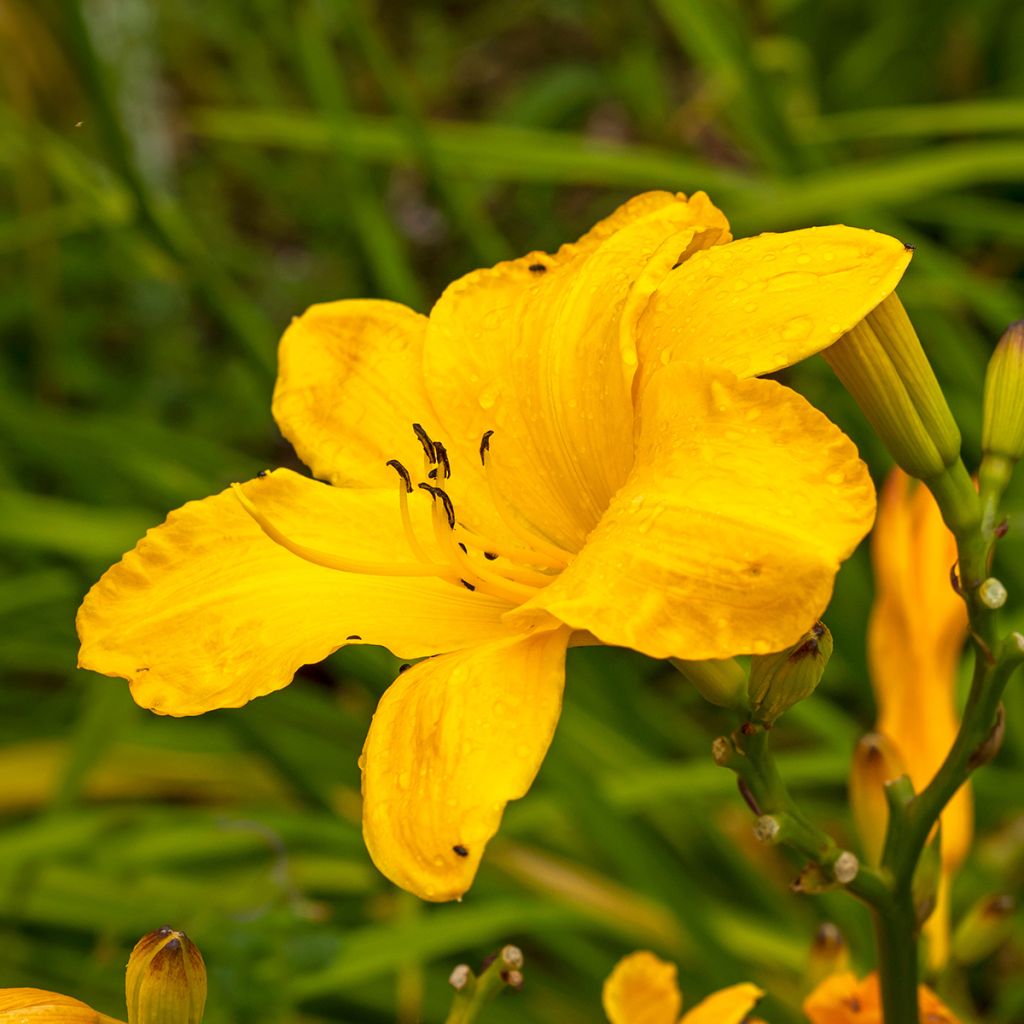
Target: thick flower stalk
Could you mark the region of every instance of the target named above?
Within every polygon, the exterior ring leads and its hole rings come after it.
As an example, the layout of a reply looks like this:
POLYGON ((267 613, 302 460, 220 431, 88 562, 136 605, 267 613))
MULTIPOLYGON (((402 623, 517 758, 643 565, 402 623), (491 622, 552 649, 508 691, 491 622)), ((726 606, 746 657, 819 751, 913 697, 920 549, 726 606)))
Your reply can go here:
POLYGON ((649 193, 633 199, 574 243, 472 273, 450 285, 427 317, 385 301, 345 301, 314 307, 291 324, 282 341, 273 410, 279 426, 323 484, 282 469, 174 511, 92 589, 80 611, 81 666, 128 679, 136 702, 163 714, 188 715, 238 705, 288 684, 297 669, 349 643, 380 644, 405 660, 425 658, 399 677, 381 699, 363 751, 364 836, 374 861, 390 879, 429 900, 455 899, 467 890, 508 800, 523 796, 539 769, 560 714, 567 646, 594 642, 629 647, 656 658, 716 659, 788 648, 814 623, 829 601, 836 570, 868 530, 874 514, 874 489, 851 441, 803 399, 775 382, 757 379, 831 345, 893 291, 911 256, 900 242, 874 232, 832 226, 732 241, 725 218, 705 197, 649 193))
POLYGON ((676 966, 646 951, 638 951, 623 958, 605 981, 602 994, 603 1008, 610 1024, 747 1024, 759 1024, 748 1016, 764 994, 762 990, 751 984, 738 984, 712 994, 681 1016, 683 997, 678 985, 676 966))

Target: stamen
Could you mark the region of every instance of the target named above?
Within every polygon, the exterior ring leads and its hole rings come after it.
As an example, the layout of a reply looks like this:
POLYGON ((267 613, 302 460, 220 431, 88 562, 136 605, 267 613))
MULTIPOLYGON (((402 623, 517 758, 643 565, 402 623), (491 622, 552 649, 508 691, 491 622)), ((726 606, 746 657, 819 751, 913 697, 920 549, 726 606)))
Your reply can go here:
POLYGON ((494 434, 494 430, 486 430, 482 436, 479 447, 479 452, 482 465, 486 466, 486 455, 489 450, 491 436, 494 434))
POLYGON ((447 451, 444 445, 440 442, 434 442, 435 459, 439 466, 443 471, 443 479, 449 479, 451 475, 451 470, 450 463, 447 451))
POLYGON ((435 455, 434 444, 424 428, 419 423, 413 423, 412 427, 424 451, 426 457, 430 464, 435 464, 437 460, 435 455))
POLYGON ((399 502, 401 519, 406 540, 415 557, 425 563, 430 563, 430 557, 417 539, 412 523, 409 509, 408 496, 413 490, 410 474, 397 459, 389 460, 387 464, 396 470, 400 477, 399 486, 399 502))
POLYGON ((446 492, 440 487, 433 486, 424 482, 420 482, 418 487, 429 492, 435 499, 439 499, 443 505, 449 528, 454 529, 456 522, 454 508, 450 498, 446 492))
POLYGON ((402 463, 396 459, 392 459, 387 461, 386 465, 392 468, 397 472, 404 484, 406 493, 412 493, 413 488, 411 478, 409 473, 402 463))
POLYGON ((450 558, 460 572, 460 582, 469 589, 476 590, 519 605, 536 593, 536 587, 524 585, 491 573, 481 567, 474 565, 467 555, 457 545, 454 538, 455 514, 451 500, 444 490, 421 482, 418 487, 427 491, 435 499, 433 521, 435 536, 439 546, 450 558), (445 519, 440 514, 443 506, 445 519))
POLYGON ((308 562, 326 568, 346 572, 368 575, 406 577, 437 576, 450 580, 453 575, 449 566, 425 563, 409 564, 386 562, 374 562, 347 558, 297 543, 289 538, 262 514, 244 493, 240 484, 232 483, 231 487, 243 508, 251 517, 270 540, 308 562))

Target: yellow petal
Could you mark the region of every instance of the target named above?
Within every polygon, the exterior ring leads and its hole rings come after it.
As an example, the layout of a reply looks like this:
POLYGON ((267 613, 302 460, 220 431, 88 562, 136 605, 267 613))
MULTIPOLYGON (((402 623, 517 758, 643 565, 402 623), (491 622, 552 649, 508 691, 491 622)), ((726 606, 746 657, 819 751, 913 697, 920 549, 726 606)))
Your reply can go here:
MULTIPOLYGON (((287 685, 300 665, 317 662, 352 638, 388 647, 400 657, 416 657, 480 643, 513 632, 500 619, 508 604, 431 577, 384 577, 342 572, 313 565, 268 539, 230 490, 176 510, 105 575, 87 596, 79 613, 80 667, 128 679, 136 702, 164 714, 192 715, 220 707, 233 707, 287 685)), ((400 525, 397 489, 348 491, 323 485, 286 470, 246 484, 245 491, 266 515, 298 543, 386 563, 413 562, 400 525)))
POLYGON ((779 650, 796 641, 827 605, 838 566, 869 529, 874 511, 874 489, 852 442, 801 397, 772 381, 736 379, 729 371, 672 364, 653 377, 643 399, 636 463, 631 475, 573 563, 555 581, 509 618, 528 623, 532 609, 543 608, 572 627, 588 630, 605 643, 629 647, 660 659, 673 656, 696 660, 779 650))
POLYGON ((402 674, 385 693, 374 716, 363 751, 363 831, 368 850, 380 871, 400 886, 429 901, 458 899, 471 885, 487 842, 497 832, 506 803, 527 793, 548 748, 560 713, 568 630, 559 630, 502 641, 421 662, 402 674))
POLYGON ((732 370, 740 377, 761 375, 792 364, 831 345, 895 289, 912 255, 899 240, 879 233, 842 226, 828 226, 747 238, 698 253, 667 277, 652 298, 640 323, 640 358, 645 379, 667 362, 705 362, 732 370))
POLYGON ((81 1001, 60 994, 33 988, 0 989, 0 1024, 117 1024, 114 1019, 99 1013, 81 1001))
MULTIPOLYGON (((956 559, 956 546, 929 491, 895 469, 883 489, 872 549, 877 590, 868 628, 869 667, 879 709, 878 728, 896 746, 918 792, 931 780, 951 747, 959 726, 955 705, 957 666, 967 627, 966 607, 950 585, 949 572, 956 559)), ((942 854, 944 866, 951 871, 964 860, 972 839, 972 803, 969 785, 959 790, 943 814, 942 854)))
POLYGON ((380 300, 348 300, 314 305, 290 324, 279 345, 279 367, 272 408, 280 429, 315 475, 341 485, 382 486, 394 484, 394 472, 385 465, 389 459, 399 459, 414 473, 423 458, 411 425, 418 421, 429 431, 435 426, 423 382, 422 355, 427 318, 399 304, 380 300))
POLYGON ((565 246, 554 255, 537 253, 470 274, 449 286, 430 314, 425 357, 427 385, 437 414, 462 463, 472 464, 482 433, 493 430, 487 469, 501 491, 536 533, 570 551, 577 550, 627 473, 631 459, 633 416, 631 385, 636 365, 635 324, 651 293, 686 251, 727 238, 727 224, 706 199, 655 194, 636 198, 574 245, 565 246))
POLYGON ((682 1005, 682 997, 677 984, 677 970, 675 965, 661 960, 648 951, 641 951, 628 955, 619 962, 604 983, 602 998, 604 1010, 611 1024, 676 1024, 682 1005))
POLYGON ((723 990, 711 995, 685 1014, 680 1024, 741 1024, 746 1020, 749 1013, 764 994, 763 990, 749 983, 742 983, 723 990))

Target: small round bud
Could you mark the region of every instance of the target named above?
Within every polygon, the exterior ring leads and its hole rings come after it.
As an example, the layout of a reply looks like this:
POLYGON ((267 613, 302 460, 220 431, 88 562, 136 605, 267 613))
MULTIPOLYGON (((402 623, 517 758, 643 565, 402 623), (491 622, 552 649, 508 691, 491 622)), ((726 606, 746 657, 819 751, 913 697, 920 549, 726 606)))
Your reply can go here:
POLYGON ((523 953, 519 947, 512 945, 506 945, 501 951, 501 958, 505 965, 510 968, 518 969, 522 967, 524 962, 523 953))
POLYGON ((781 828, 779 820, 771 815, 763 815, 756 820, 753 828, 754 836, 760 843, 770 844, 774 843, 779 835, 781 828))
POLYGON ((720 766, 727 766, 732 758, 733 750, 733 745, 727 736, 718 736, 712 743, 712 756, 715 762, 720 766))
POLYGON ((126 995, 128 1024, 200 1024, 206 1002, 207 984, 205 965, 199 950, 183 932, 165 927, 144 936, 133 949, 126 971, 126 995))
POLYGON ((813 693, 821 679, 833 649, 832 636, 824 623, 818 622, 793 646, 781 652, 752 657, 748 688, 752 716, 759 721, 769 725, 793 705, 813 693))
POLYGON ((457 991, 463 990, 469 982, 472 976, 472 972, 470 966, 464 963, 456 966, 452 971, 449 977, 449 984, 457 991))
POLYGON ((1008 594, 1006 588, 1001 581, 993 577, 989 577, 980 584, 978 591, 978 597, 987 608, 994 610, 1001 608, 1006 602, 1008 594))
POLYGON ((836 881, 843 885, 847 885, 854 880, 859 872, 859 859, 850 851, 843 851, 835 860, 832 870, 836 881))
POLYGON ((522 989, 524 982, 523 974, 518 970, 509 970, 503 977, 508 986, 518 991, 522 989))

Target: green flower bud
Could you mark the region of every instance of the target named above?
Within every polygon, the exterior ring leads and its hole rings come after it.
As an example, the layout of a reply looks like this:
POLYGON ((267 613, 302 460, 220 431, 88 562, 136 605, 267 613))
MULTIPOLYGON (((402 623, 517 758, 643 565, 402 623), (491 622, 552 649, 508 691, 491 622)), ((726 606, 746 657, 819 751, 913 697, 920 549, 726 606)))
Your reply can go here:
POLYGON ((164 927, 147 935, 138 942, 131 955, 126 972, 126 995, 128 1024, 200 1024, 205 1006, 207 983, 204 961, 198 949, 183 932, 164 927))
POLYGON ((1014 462, 1024 457, 1024 321, 1019 321, 1008 328, 997 345, 988 366, 985 383, 983 413, 982 448, 984 454, 1000 456, 1014 462))
POLYGON ((761 723, 770 724, 797 702, 806 698, 816 689, 833 650, 832 636, 823 622, 817 622, 795 645, 781 652, 752 658, 748 687, 748 694, 752 716, 761 723))
POLYGON ((844 386, 853 396, 897 463, 910 475, 926 480, 940 475, 958 460, 961 440, 959 430, 914 329, 898 297, 893 293, 862 321, 823 353, 844 386))
POLYGON ((694 686, 704 699, 718 706, 740 710, 746 710, 747 687, 746 674, 735 658, 698 661, 691 661, 680 659, 670 659, 673 666, 694 686))

